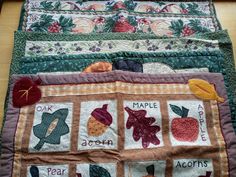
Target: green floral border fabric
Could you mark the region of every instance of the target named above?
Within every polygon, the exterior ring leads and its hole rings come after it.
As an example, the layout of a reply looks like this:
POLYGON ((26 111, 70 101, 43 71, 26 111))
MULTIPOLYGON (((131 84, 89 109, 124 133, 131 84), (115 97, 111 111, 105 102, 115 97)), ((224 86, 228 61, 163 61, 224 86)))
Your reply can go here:
POLYGON ((54 11, 34 10, 30 10, 25 13, 22 24, 20 23, 19 29, 25 31, 47 32, 52 33, 102 33, 112 32, 125 33, 149 33, 154 34, 158 36, 172 36, 183 37, 190 36, 196 34, 210 32, 215 32, 221 28, 215 16, 198 16, 163 14, 141 14, 130 12, 124 11, 114 12, 88 12, 66 11, 54 11))
MULTIPOLYGON (((236 89, 236 83, 233 77, 235 73, 234 68, 228 68, 225 64, 224 55, 220 51, 202 52, 179 52, 157 53, 148 53, 126 52, 121 52, 110 54, 91 54, 64 56, 58 56, 36 57, 26 57, 16 62, 13 68, 12 73, 17 74, 35 74, 39 72, 77 71, 83 71, 87 67, 93 63, 100 61, 104 61, 112 63, 122 59, 129 60, 133 60, 142 64, 146 63, 155 62, 161 63, 169 66, 174 69, 198 68, 202 68, 207 67, 210 72, 219 72, 223 74, 225 79, 225 84, 228 91, 228 95, 230 99, 231 110, 232 114, 232 118, 234 118, 236 114, 235 112, 236 104, 234 99, 236 95, 235 91, 236 89)), ((236 129, 236 120, 232 120, 236 129)))
POLYGON ((37 56, 60 55, 72 55, 83 54, 104 53, 112 53, 122 51, 145 52, 164 52, 164 51, 168 52, 191 51, 199 51, 204 50, 213 51, 220 48, 217 40, 205 40, 182 38, 184 39, 178 39, 174 40, 170 39, 157 39, 135 40, 102 40, 96 41, 98 40, 90 41, 26 41, 25 56, 37 56))
POLYGON ((212 2, 208 0, 196 2, 175 0, 169 1, 166 0, 162 1, 144 1, 122 0, 98 1, 89 1, 63 0, 59 1, 47 0, 27 0, 24 6, 26 10, 31 9, 54 10, 64 10, 87 11, 111 11, 124 9, 131 12, 148 13, 170 13, 177 14, 200 15, 212 15, 215 13, 214 8, 212 2))
MULTIPOLYGON (((105 53, 109 53, 123 51, 148 52, 160 52, 167 51, 165 52, 184 51, 199 51, 204 50, 211 51, 219 48, 218 38, 213 36, 215 34, 211 33, 196 37, 188 38, 174 38, 158 37, 154 35, 148 34, 122 34, 118 33, 110 34, 110 33, 101 36, 97 34, 85 35, 54 34, 40 33, 35 33, 15 32, 15 39, 14 58, 19 58, 25 56, 59 55, 66 54, 73 54, 71 55, 80 54, 105 53)), ((223 31, 217 33, 219 37, 223 40, 230 44, 231 44, 227 32, 223 31)))
MULTIPOLYGON (((53 34, 33 33, 16 32, 15 37, 15 41, 14 56, 11 73, 18 73, 30 71, 37 73, 43 71, 49 71, 42 69, 41 71, 36 69, 39 65, 42 67, 48 66, 51 67, 51 71, 65 71, 65 68, 71 68, 67 71, 76 71, 80 70, 88 65, 85 61, 90 61, 89 63, 100 60, 98 59, 102 57, 102 60, 111 60, 107 56, 119 59, 132 59, 132 57, 129 58, 127 55, 135 56, 138 59, 147 57, 149 58, 159 54, 155 52, 137 53, 139 52, 122 52, 107 54, 83 54, 72 57, 72 61, 70 58, 65 60, 66 56, 62 56, 63 61, 65 65, 60 65, 61 59, 58 60, 52 56, 51 57, 25 58, 20 58, 26 55, 25 54, 26 41, 59 41, 96 41, 103 40, 101 41, 115 40, 119 39, 120 40, 158 39, 166 39, 166 37, 158 37, 154 35, 148 34, 122 34, 118 33, 103 35, 94 34, 88 35, 53 34), (53 61, 49 60, 53 57, 53 61), (81 59, 84 61, 81 64, 81 59), (31 63, 34 62, 35 66, 31 63)), ((232 45, 227 32, 225 31, 220 31, 216 33, 208 33, 203 35, 195 36, 196 39, 213 40, 218 40, 218 44, 220 48, 223 53, 225 60, 223 61, 225 70, 218 71, 227 74, 227 79, 226 86, 228 90, 231 101, 233 106, 235 102, 234 97, 230 95, 235 95, 235 89, 231 87, 235 84, 232 78, 235 73, 233 59, 232 49, 232 45)), ((205 51, 199 52, 206 61, 209 60, 208 54, 209 54, 209 51, 205 51)), ((186 68, 195 66, 196 68, 198 63, 202 63, 194 59, 199 62, 193 65, 186 65, 186 68)), ((221 60, 215 57, 215 62, 219 62, 221 60)), ((231 106, 233 114, 235 110, 235 107, 231 106)), ((165 56, 172 52, 164 52, 165 56)), ((153 60, 148 59, 149 63, 153 60)), ((213 70, 209 70, 217 72, 217 70, 213 70)), ((215 53, 212 50, 210 53, 215 53)), ((174 40, 176 38, 169 38, 174 40)), ((188 55, 189 51, 185 54, 188 55)), ((189 57, 193 60, 193 58, 189 57)))
MULTIPOLYGON (((150 53, 128 52, 119 52, 108 54, 92 54, 72 55, 50 56, 24 57, 15 61, 13 65, 14 65, 12 72, 12 74, 35 74, 39 72, 46 72, 69 71, 83 71, 86 67, 95 62, 102 61, 113 62, 119 60, 134 60, 142 63, 159 62, 167 65, 174 69, 174 68, 181 69, 194 68, 192 67, 201 68, 212 68, 217 67, 220 62, 222 66, 222 61, 224 61, 224 57, 220 50, 216 50, 209 52, 205 51, 191 52, 156 52, 150 53), (207 60, 203 62, 197 62, 203 60, 207 60), (181 66, 179 63, 181 60, 181 66)), ((217 72, 215 71, 210 69, 209 72, 217 72)))

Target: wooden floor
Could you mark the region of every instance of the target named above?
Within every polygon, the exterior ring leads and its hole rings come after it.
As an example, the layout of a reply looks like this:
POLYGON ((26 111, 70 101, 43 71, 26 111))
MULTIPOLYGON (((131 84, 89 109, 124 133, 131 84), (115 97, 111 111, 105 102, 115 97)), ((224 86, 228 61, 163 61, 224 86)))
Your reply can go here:
MULTIPOLYGON (((3 115, 3 109, 4 103, 7 87, 8 80, 9 66, 11 61, 13 46, 13 36, 14 32, 17 28, 19 19, 21 6, 22 2, 18 1, 7 1, 9 2, 4 2, 1 14, 0 15, 0 129, 1 127, 1 122, 3 115)), ((234 45, 234 52, 236 55, 236 2, 216 2, 215 5, 216 5, 217 13, 218 16, 223 28, 228 29, 232 40, 234 45)))

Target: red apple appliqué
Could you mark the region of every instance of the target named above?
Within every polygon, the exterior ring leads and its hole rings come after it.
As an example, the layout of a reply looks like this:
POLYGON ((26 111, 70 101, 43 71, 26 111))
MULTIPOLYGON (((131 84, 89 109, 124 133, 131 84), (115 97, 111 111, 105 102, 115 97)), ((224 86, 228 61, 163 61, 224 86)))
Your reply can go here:
POLYGON ((182 108, 179 107, 175 105, 171 105, 170 103, 170 106, 173 112, 178 115, 180 116, 173 119, 171 123, 171 131, 175 139, 179 141, 193 142, 197 140, 199 133, 199 123, 197 119, 192 117, 188 117, 188 115, 189 109, 186 108, 182 106, 182 108))

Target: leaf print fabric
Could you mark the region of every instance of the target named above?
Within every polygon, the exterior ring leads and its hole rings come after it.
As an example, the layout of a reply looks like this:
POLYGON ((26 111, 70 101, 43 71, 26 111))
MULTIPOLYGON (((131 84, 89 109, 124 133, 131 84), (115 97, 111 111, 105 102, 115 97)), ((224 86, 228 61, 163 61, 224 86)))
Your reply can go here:
POLYGON ((43 113, 42 118, 42 122, 39 124, 33 127, 33 131, 35 136, 39 138, 40 141, 38 143, 34 148, 37 150, 40 150, 44 144, 44 143, 55 144, 60 144, 61 140, 60 142, 61 135, 62 136, 68 133, 69 133, 69 128, 65 121, 65 120, 67 117, 68 113, 68 109, 60 109, 51 114, 49 113, 43 113))
MULTIPOLYGON (((30 78, 41 78, 42 100, 34 106, 19 109, 12 107, 8 111, 6 125, 3 136, 3 152, 10 151, 15 154, 13 159, 1 159, 4 168, 7 164, 11 164, 13 169, 21 175, 27 177, 50 176, 69 177, 72 173, 77 177, 102 177, 133 176, 144 177, 157 176, 164 177, 171 173, 173 177, 178 177, 180 172, 185 177, 190 173, 194 177, 213 175, 224 170, 225 173, 229 173, 228 168, 222 168, 221 164, 233 165, 234 161, 226 153, 228 149, 234 153, 232 147, 227 148, 235 137, 231 121, 230 112, 222 75, 215 73, 208 73, 155 75, 116 71, 95 74, 45 75, 31 75, 30 78), (192 78, 203 79, 214 85, 219 96, 226 98, 224 103, 196 98, 188 83, 192 78), (89 136, 86 126, 91 115, 98 121, 110 127, 105 132, 106 136, 89 136), (13 151, 15 147, 6 146, 13 141, 17 151, 13 151), (70 145, 67 149, 57 149, 57 146, 65 146, 70 145), (29 133, 34 136, 34 141, 29 140, 29 133), (117 143, 111 148, 104 148, 103 145, 107 146, 117 143), (71 132, 71 138, 62 139, 71 132), (27 149, 31 144, 34 151, 27 149), (9 128, 13 121, 16 126, 9 128), (69 108, 69 104, 74 106, 73 110, 69 108), (226 156, 222 157, 220 152, 224 152, 226 156), (83 143, 87 148, 81 148, 83 143), (66 121, 72 119, 71 124, 66 121), (222 144, 217 143, 220 138, 222 144), (93 145, 99 147, 92 149, 93 145), (19 161, 14 165, 15 159, 19 161), (49 149, 45 150, 46 145, 49 149)), ((10 177, 9 170, 2 169, 0 174, 10 177)), ((22 76, 14 75, 15 80, 11 86, 11 91, 16 81, 22 76)))
POLYGON ((143 148, 148 148, 149 144, 151 143, 155 145, 159 145, 160 143, 160 141, 156 135, 160 130, 160 127, 157 125, 153 125, 155 121, 155 118, 153 117, 146 117, 147 112, 145 111, 147 110, 133 110, 128 107, 123 108, 126 110, 129 115, 128 119, 126 123, 126 127, 127 129, 131 129, 132 126, 133 128, 133 137, 135 141, 139 141, 141 138, 143 148))
POLYGON ((138 40, 118 40, 120 39, 112 40, 86 41, 45 41, 47 40, 39 41, 26 41, 25 56, 38 56, 61 55, 70 55, 104 53, 111 53, 123 51, 144 52, 162 52, 166 51, 170 52, 189 51, 200 51, 204 50, 209 51, 213 51, 219 49, 219 45, 217 41, 213 40, 206 40, 186 39, 181 39, 176 40, 168 39, 164 40, 160 39, 138 40))
POLYGON ((58 21, 56 21, 52 19, 53 17, 54 16, 50 15, 43 14, 42 16, 41 14, 39 21, 32 24, 29 30, 31 31, 48 32, 55 33, 66 32, 70 32, 75 25, 73 24, 72 19, 73 18, 67 18, 63 16, 60 16, 58 21))
POLYGON ((236 172, 236 161, 232 160, 236 153, 232 144, 236 144, 235 93, 236 83, 232 77, 235 73, 231 48, 232 44, 226 31, 221 31, 221 26, 217 18, 214 6, 211 0, 164 0, 160 1, 128 0, 25 0, 22 10, 19 28, 20 32, 16 32, 12 64, 10 72, 9 93, 6 98, 6 119, 2 132, 0 142, 1 164, 0 176, 9 177, 13 176, 36 177, 46 176, 51 177, 162 177, 170 176, 177 177, 212 177, 221 174, 232 177, 236 172))
POLYGON ((89 169, 90 171, 90 177, 99 177, 97 176, 102 177, 111 177, 110 173, 104 168, 97 165, 90 165, 89 169))
POLYGON ((188 81, 189 86, 194 95, 199 98, 207 100, 215 100, 219 102, 224 102, 224 98, 220 97, 217 93, 213 85, 204 80, 196 79, 192 79, 188 81))
POLYGON ((107 13, 93 12, 87 13, 89 12, 74 12, 70 13, 65 11, 45 11, 33 10, 28 12, 25 18, 27 20, 22 27, 22 31, 31 31, 57 33, 93 33, 105 33, 109 32, 128 33, 149 33, 154 34, 158 36, 171 36, 184 37, 207 32, 213 32, 221 28, 220 27, 215 17, 209 16, 196 17, 188 16, 175 16, 151 15, 145 16, 137 14, 132 14, 128 12, 115 12, 107 13))
POLYGON ((13 91, 13 104, 14 106, 19 108, 25 106, 34 104, 40 100, 41 98, 41 91, 38 87, 41 81, 40 80, 36 80, 34 81, 27 77, 24 77, 19 80, 18 80, 14 86, 13 91))
POLYGON ((63 1, 41 0, 30 0, 25 3, 25 9, 32 9, 55 10, 63 10, 86 11, 107 11, 122 10, 126 10, 131 12, 148 13, 154 14, 167 13, 178 14, 201 15, 213 15, 213 9, 212 4, 208 1, 191 2, 173 1, 174 2, 164 1, 157 2, 149 1, 144 1, 122 0, 98 1, 79 1, 73 0, 63 1))

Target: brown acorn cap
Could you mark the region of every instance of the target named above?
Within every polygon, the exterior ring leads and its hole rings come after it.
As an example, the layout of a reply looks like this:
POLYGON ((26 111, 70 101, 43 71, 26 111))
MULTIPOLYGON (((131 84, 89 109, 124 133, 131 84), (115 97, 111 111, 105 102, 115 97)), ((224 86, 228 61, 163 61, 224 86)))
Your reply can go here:
POLYGON ((111 114, 107 111, 108 104, 105 104, 101 107, 103 108, 96 108, 91 114, 96 120, 104 124, 105 125, 110 126, 112 123, 112 118, 111 114))

